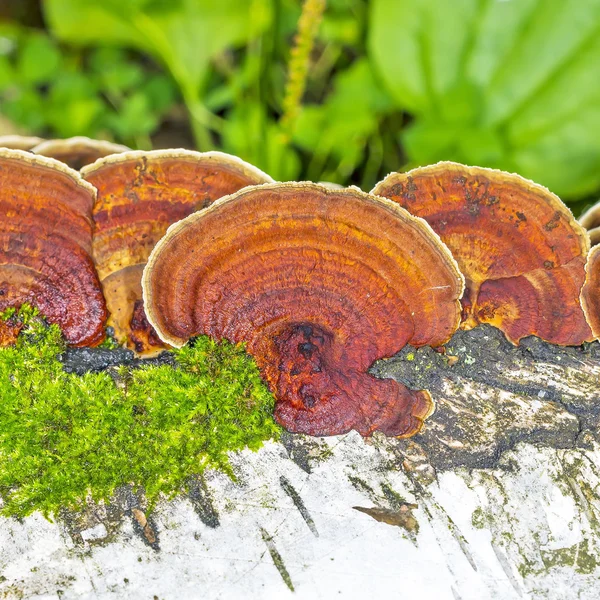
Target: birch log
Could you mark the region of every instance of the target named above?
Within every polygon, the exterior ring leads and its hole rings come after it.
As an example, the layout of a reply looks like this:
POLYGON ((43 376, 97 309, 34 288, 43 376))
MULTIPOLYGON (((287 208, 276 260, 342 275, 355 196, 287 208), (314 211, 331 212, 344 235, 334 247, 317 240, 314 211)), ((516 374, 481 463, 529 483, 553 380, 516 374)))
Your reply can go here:
POLYGON ((396 378, 413 388, 429 388, 438 406, 421 433, 408 441, 375 437, 364 440, 354 433, 332 438, 317 439, 287 434, 257 453, 243 452, 233 457, 237 481, 211 471, 193 483, 188 496, 163 502, 150 517, 144 513, 144 499, 122 487, 110 506, 91 506, 85 513, 59 515, 53 524, 36 514, 21 521, 4 519, 0 523, 0 598, 33 598, 358 598, 371 597, 449 600, 518 599, 597 599, 600 595, 600 343, 578 348, 559 348, 528 338, 516 349, 491 327, 456 334, 443 355, 430 349, 409 349, 372 367, 376 376, 396 378))

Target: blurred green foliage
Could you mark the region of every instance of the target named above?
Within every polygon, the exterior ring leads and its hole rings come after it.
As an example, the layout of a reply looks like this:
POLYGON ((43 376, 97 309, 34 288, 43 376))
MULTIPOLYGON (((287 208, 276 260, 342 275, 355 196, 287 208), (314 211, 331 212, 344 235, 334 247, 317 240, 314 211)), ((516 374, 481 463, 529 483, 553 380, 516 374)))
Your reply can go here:
POLYGON ((151 144, 148 137, 158 126, 165 113, 176 101, 177 89, 171 78, 156 68, 146 68, 137 58, 118 48, 100 47, 84 54, 61 46, 51 37, 41 31, 30 31, 14 26, 0 28, 0 97, 2 114, 16 124, 33 133, 61 137, 78 135, 114 137, 128 144, 149 148, 151 144))
POLYGON ((403 141, 411 162, 419 164, 451 159, 470 164, 487 165, 518 172, 549 187, 558 194, 576 197, 596 191, 600 185, 600 0, 521 0, 517 2, 478 0, 373 0, 369 45, 372 57, 397 104, 416 117, 415 123, 403 133, 403 141))
POLYGON ((312 51, 305 91, 292 132, 282 127, 285 88, 291 48, 302 8, 302 0, 41 0, 49 33, 13 28, 18 33, 0 33, 0 112, 30 132, 61 136, 75 134, 102 135, 133 146, 149 146, 148 136, 182 122, 192 138, 179 135, 180 145, 193 144, 199 150, 218 148, 238 155, 280 179, 311 179, 358 185, 367 190, 390 171, 446 159, 516 171, 539 182, 574 202, 600 190, 600 0, 329 0, 312 51))

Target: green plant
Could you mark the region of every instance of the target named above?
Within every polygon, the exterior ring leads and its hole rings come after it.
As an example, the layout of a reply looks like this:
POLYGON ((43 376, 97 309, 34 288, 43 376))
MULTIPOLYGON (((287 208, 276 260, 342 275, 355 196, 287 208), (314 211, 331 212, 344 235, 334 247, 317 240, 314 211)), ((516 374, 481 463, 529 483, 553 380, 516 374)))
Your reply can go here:
POLYGON ((5 27, 0 30, 0 98, 3 114, 16 124, 28 130, 50 136, 67 137, 74 135, 105 136, 113 137, 129 145, 150 148, 149 136, 156 128, 176 99, 176 89, 170 78, 146 65, 138 58, 123 50, 101 47, 85 53, 72 49, 64 48, 43 32, 17 27, 5 27))
POLYGON ((411 164, 426 164, 445 159, 515 171, 547 186, 560 195, 575 198, 596 191, 600 185, 600 3, 596 0, 525 0, 517 2, 490 2, 486 0, 419 0, 373 0, 371 4, 370 55, 398 107, 413 114, 416 120, 402 132, 402 140, 411 164))
MULTIPOLYGON (((367 190, 389 172, 446 159, 516 171, 550 187, 573 205, 600 190, 600 5, 598 0, 522 0, 510 2, 479 0, 328 0, 321 16, 324 0, 307 1, 304 19, 301 0, 107 0, 95 3, 84 0, 42 0, 51 41, 62 54, 76 57, 78 97, 85 98, 67 119, 57 108, 52 129, 74 131, 88 120, 98 123, 91 128, 136 146, 150 146, 148 136, 167 115, 185 114, 175 103, 183 99, 198 150, 218 148, 247 159, 280 180, 311 179, 358 185, 367 190), (104 86, 95 96, 86 87, 95 76, 88 55, 98 51, 106 54, 103 72, 108 76, 124 59, 141 65, 143 72, 154 74, 155 62, 167 71, 150 85, 133 85, 113 101, 97 104, 110 97, 104 86), (301 42, 293 57, 295 34, 301 42)), ((35 133, 45 129, 46 86, 58 85, 56 76, 47 84, 26 85, 7 115, 35 133)), ((174 145, 189 143, 186 135, 175 139, 174 145)), ((65 102, 57 91, 56 107, 65 102)), ((4 71, 0 60, 0 83, 4 71)))
POLYGON ((161 494, 172 496, 186 489, 189 478, 210 466, 232 474, 227 453, 248 447, 256 451, 266 439, 278 436, 279 428, 272 419, 273 398, 261 380, 255 364, 240 346, 215 342, 205 337, 173 353, 178 368, 167 365, 146 367, 130 371, 122 366, 117 374, 89 373, 81 377, 64 371, 58 357, 65 348, 58 326, 46 326, 35 310, 24 306, 18 313, 10 309, 2 318, 23 320, 24 326, 15 347, 0 348, 0 495, 3 500, 1 514, 21 517, 39 509, 47 516, 63 507, 80 508, 89 497, 95 502, 109 500, 117 485, 132 484, 145 492, 150 509, 161 494))
POLYGON ((284 131, 288 136, 293 133, 305 88, 310 64, 311 53, 314 47, 315 38, 326 6, 326 0, 304 0, 298 26, 298 31, 295 38, 289 61, 288 75, 283 102, 283 114, 281 120, 281 124, 284 131))
POLYGON ((156 0, 105 0, 101 3, 84 0, 45 0, 44 5, 49 24, 58 37, 75 45, 110 45, 130 47, 146 52, 159 60, 166 66, 179 88, 190 115, 197 147, 205 151, 213 146, 210 135, 210 128, 218 128, 219 120, 204 106, 203 100, 210 61, 224 50, 253 38, 270 23, 270 3, 265 0, 156 0))
POLYGON ((226 0, 220 3, 187 1, 167 2, 136 0, 123 9, 122 3, 111 0, 100 5, 78 0, 44 0, 49 25, 56 36, 71 44, 84 46, 102 44, 131 47, 146 51, 164 64, 177 82, 189 111, 198 149, 221 148, 258 165, 277 179, 295 179, 308 176, 344 183, 366 164, 358 178, 372 186, 384 169, 399 168, 397 144, 388 123, 381 122, 384 92, 364 59, 355 67, 355 56, 364 55, 367 4, 365 0, 329 0, 321 25, 317 28, 318 19, 308 19, 311 41, 298 56, 301 63, 310 58, 310 69, 296 82, 292 60, 292 82, 285 93, 291 40, 296 30, 301 13, 300 0, 226 0), (350 79, 359 96, 341 102, 339 89, 350 79), (306 108, 299 102, 302 90, 306 108), (290 138, 292 120, 297 123, 290 138), (384 155, 389 149, 393 152, 387 159, 384 155), (371 101, 361 100, 364 93, 371 101), (308 139, 317 144, 310 148, 308 139))

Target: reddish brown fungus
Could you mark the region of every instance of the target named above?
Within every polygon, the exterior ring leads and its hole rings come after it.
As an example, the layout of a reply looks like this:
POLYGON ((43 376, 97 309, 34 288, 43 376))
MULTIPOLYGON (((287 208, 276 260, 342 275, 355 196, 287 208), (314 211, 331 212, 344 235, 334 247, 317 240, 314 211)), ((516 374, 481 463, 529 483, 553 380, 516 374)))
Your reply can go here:
POLYGON ((393 173, 376 186, 373 193, 392 199, 412 213, 425 219, 449 247, 466 279, 466 290, 463 299, 463 328, 469 329, 480 323, 488 323, 500 328, 511 342, 516 343, 525 336, 535 335, 549 342, 567 345, 578 345, 593 338, 579 299, 585 276, 585 261, 589 246, 589 238, 560 199, 545 188, 519 176, 495 170, 444 162, 405 173, 393 173))
POLYGON ((130 150, 128 147, 118 144, 102 140, 97 140, 84 137, 78 136, 65 139, 57 139, 45 140, 30 149, 33 153, 57 159, 74 169, 78 170, 87 165, 92 163, 101 158, 114 154, 125 152, 130 150))
POLYGON ((586 267, 586 280, 582 292, 582 302, 585 313, 594 335, 598 339, 600 339, 600 244, 590 250, 586 267))
POLYGON ((110 314, 109 324, 114 327, 117 339, 140 354, 150 355, 159 351, 165 347, 146 320, 142 301, 141 276, 149 254, 171 224, 208 205, 218 198, 236 191, 248 185, 271 181, 270 177, 238 158, 218 152, 200 153, 182 150, 162 150, 149 152, 130 152, 108 157, 82 169, 84 178, 98 188, 98 198, 94 210, 95 231, 93 244, 94 256, 110 314))
MULTIPOLYGON (((98 277, 91 257, 92 235, 92 209, 96 191, 75 172, 57 161, 17 150, 1 150, 0 155, 0 311, 28 303, 38 308, 49 321, 60 326, 68 343, 77 346, 95 345, 103 340, 106 309, 98 277)), ((0 324, 0 338, 6 343, 14 340, 9 324, 0 324)))
POLYGON ((177 347, 199 333, 246 344, 277 399, 275 417, 287 430, 315 435, 334 435, 354 429, 366 436, 378 430, 393 436, 409 436, 419 431, 424 419, 431 413, 434 406, 428 391, 412 391, 393 380, 379 380, 368 373, 369 366, 377 359, 393 355, 406 344, 439 346, 447 341, 458 326, 463 280, 449 251, 423 220, 415 218, 392 202, 352 189, 332 189, 310 183, 284 183, 250 187, 226 198, 172 226, 153 252, 144 273, 143 284, 147 315, 162 339, 177 347))

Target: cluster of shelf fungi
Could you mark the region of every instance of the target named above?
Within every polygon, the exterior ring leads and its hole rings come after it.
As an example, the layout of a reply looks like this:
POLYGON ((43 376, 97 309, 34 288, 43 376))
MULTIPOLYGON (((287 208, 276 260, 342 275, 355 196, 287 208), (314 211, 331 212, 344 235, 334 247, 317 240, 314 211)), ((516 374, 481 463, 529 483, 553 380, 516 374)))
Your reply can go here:
MULTIPOLYGON (((110 325, 118 342, 142 357, 152 357, 199 335, 245 343, 276 398, 275 417, 288 431, 331 436, 354 429, 366 437, 376 431, 400 438, 415 435, 435 408, 429 391, 410 388, 395 380, 376 378, 369 370, 376 360, 392 356, 405 347, 433 347, 443 356, 444 346, 458 329, 470 330, 481 324, 493 325, 514 345, 530 335, 560 346, 577 346, 600 338, 600 203, 577 221, 561 200, 545 188, 511 173, 447 162, 389 175, 370 192, 304 182, 275 183, 268 175, 236 157, 217 152, 202 153, 180 150, 141 152, 81 138, 47 141, 25 138, 1 139, 0 162, 0 311, 26 303, 36 306, 49 322, 58 324, 71 347, 95 347, 102 342, 110 325)), ((0 346, 15 342, 19 322, 0 322, 0 346)))

